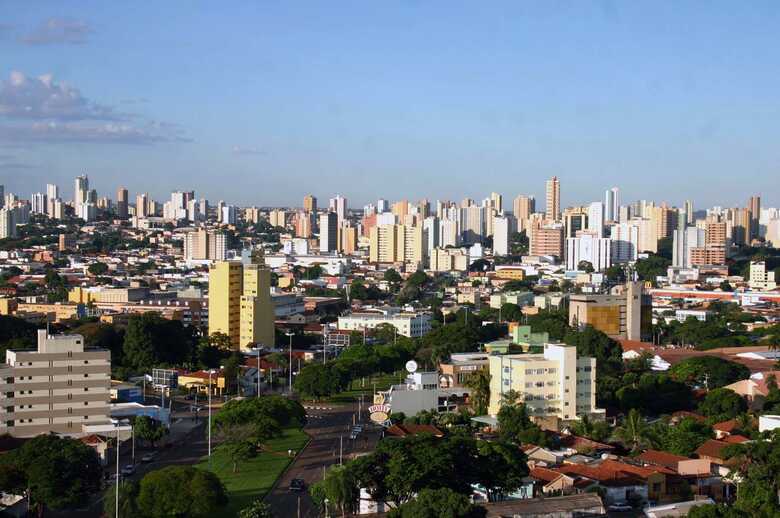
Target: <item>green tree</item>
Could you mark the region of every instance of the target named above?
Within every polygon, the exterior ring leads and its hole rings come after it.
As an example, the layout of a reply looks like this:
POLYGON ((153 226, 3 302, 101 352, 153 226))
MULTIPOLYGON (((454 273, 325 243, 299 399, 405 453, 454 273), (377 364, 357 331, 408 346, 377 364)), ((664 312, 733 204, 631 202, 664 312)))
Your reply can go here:
POLYGON ((472 504, 467 496, 455 492, 450 489, 444 488, 440 489, 425 489, 420 492, 415 499, 389 511, 388 518, 480 518, 486 516, 486 510, 479 506, 472 504))
POLYGON ((102 262, 96 262, 89 265, 88 270, 89 273, 94 276, 101 276, 107 274, 109 269, 108 265, 102 262))
POLYGON ((155 313, 148 312, 130 317, 125 335, 123 349, 125 366, 140 372, 149 372, 153 367, 182 365, 188 362, 192 357, 194 345, 193 329, 184 327, 180 321, 165 319, 155 313))
POLYGON ((486 370, 481 369, 467 377, 464 383, 466 387, 470 389, 469 397, 469 401, 472 409, 476 415, 484 415, 487 411, 490 395, 490 374, 486 370))
POLYGON ((599 442, 603 441, 608 439, 611 432, 609 424, 604 421, 598 420, 591 420, 586 413, 581 419, 573 424, 572 429, 575 435, 581 436, 599 442))
POLYGON ((711 426, 700 422, 692 418, 684 418, 676 426, 670 426, 666 424, 660 424, 657 428, 657 434, 660 447, 663 450, 674 454, 688 457, 692 455, 698 447, 702 445, 705 441, 714 437, 714 432, 711 426))
POLYGON ((667 268, 671 265, 671 260, 661 256, 652 254, 647 258, 637 260, 634 268, 640 280, 655 282, 657 276, 665 276, 667 272, 667 268))
POLYGON ((520 488, 523 483, 523 478, 528 475, 527 459, 520 449, 513 444, 499 441, 477 441, 477 456, 475 481, 485 489, 489 501, 496 501, 520 488))
POLYGON ((102 471, 96 451, 77 440, 53 435, 40 435, 26 442, 23 446, 0 457, 0 465, 4 466, 4 484, 23 482, 23 487, 29 491, 30 499, 35 505, 55 509, 72 509, 86 504, 91 496, 101 489, 102 471))
POLYGON ((504 404, 500 409, 497 416, 499 430, 499 434, 502 440, 519 445, 533 444, 539 446, 546 446, 550 445, 550 441, 547 435, 536 425, 529 418, 526 406, 522 404, 516 405, 504 404))
POLYGON ((383 278, 386 281, 392 284, 400 284, 403 280, 400 274, 393 268, 390 268, 385 271, 383 278))
POLYGON ((225 443, 220 446, 228 455, 233 465, 233 473, 238 473, 240 463, 251 459, 257 457, 257 448, 254 442, 247 440, 238 441, 225 443))
POLYGON ((227 504, 228 500, 224 486, 214 473, 197 469, 190 466, 171 466, 146 473, 141 481, 137 501, 138 508, 142 516, 169 516, 199 518, 204 518, 218 515, 223 507, 227 504))
POLYGON ((624 445, 634 451, 650 444, 651 440, 650 430, 643 416, 636 409, 632 409, 624 419, 623 423, 614 429, 614 437, 624 445))
POLYGON ((715 356, 698 356, 683 360, 670 368, 669 373, 676 379, 684 382, 707 387, 711 389, 722 387, 743 379, 747 379, 750 375, 750 370, 744 365, 715 356))
POLYGON ((587 356, 596 358, 599 375, 614 375, 621 372, 623 367, 622 353, 622 349, 618 343, 603 332, 595 328, 591 325, 586 325, 580 330, 569 330, 564 337, 564 342, 568 345, 577 347, 577 356, 587 356))
POLYGON ((582 271, 586 273, 593 273, 595 270, 591 262, 584 260, 582 260, 578 263, 577 268, 578 271, 582 271))
POLYGON ((744 399, 739 395, 731 390, 724 388, 717 388, 708 392, 704 400, 698 405, 699 412, 708 417, 710 422, 715 423, 732 419, 743 413, 747 410, 747 405, 744 399))
MULTIPOLYGON (((132 480, 123 480, 119 487, 119 517, 128 517, 141 516, 137 506, 137 499, 139 488, 138 483, 132 480)), ((111 484, 104 494, 103 503, 104 515, 108 517, 112 517, 116 516, 115 506, 116 504, 116 486, 111 484)))
POLYGON ((347 466, 332 466, 326 473, 324 479, 312 485, 310 492, 316 504, 320 507, 326 506, 326 500, 329 507, 338 511, 343 515, 354 513, 357 509, 360 491, 359 484, 354 471, 347 466))
POLYGON ((501 307, 500 315, 503 322, 518 322, 522 321, 523 316, 521 308, 517 305, 512 303, 503 303, 501 307))
POLYGON ((154 447, 156 443, 162 439, 168 432, 167 428, 157 421, 147 416, 137 416, 133 422, 133 428, 135 436, 140 440, 149 443, 154 447))
POLYGON ((248 506, 239 511, 238 518, 275 518, 275 515, 272 511, 271 506, 260 499, 256 499, 248 506))

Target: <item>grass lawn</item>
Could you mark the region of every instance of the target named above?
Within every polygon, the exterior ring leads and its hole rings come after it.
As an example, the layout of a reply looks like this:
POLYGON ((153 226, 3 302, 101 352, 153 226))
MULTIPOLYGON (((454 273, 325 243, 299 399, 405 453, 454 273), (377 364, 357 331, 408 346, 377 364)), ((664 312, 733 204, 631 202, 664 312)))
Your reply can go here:
MULTIPOLYGON (((255 458, 239 464, 239 473, 233 473, 233 466, 228 456, 217 447, 212 453, 211 470, 220 477, 228 492, 229 503, 223 516, 228 517, 237 516, 239 510, 243 508, 256 499, 264 497, 284 470, 292 460, 287 454, 288 448, 299 452, 310 439, 303 431, 295 428, 284 429, 281 437, 271 440, 265 445, 265 450, 255 458)), ((197 467, 204 469, 209 469, 208 458, 204 458, 197 467)))
POLYGON ((401 371, 391 374, 377 374, 354 380, 348 389, 325 399, 330 402, 350 402, 354 401, 362 394, 370 398, 373 395, 374 385, 377 390, 385 390, 389 389, 390 385, 401 383, 404 377, 401 371), (364 386, 362 386, 365 378, 364 386))

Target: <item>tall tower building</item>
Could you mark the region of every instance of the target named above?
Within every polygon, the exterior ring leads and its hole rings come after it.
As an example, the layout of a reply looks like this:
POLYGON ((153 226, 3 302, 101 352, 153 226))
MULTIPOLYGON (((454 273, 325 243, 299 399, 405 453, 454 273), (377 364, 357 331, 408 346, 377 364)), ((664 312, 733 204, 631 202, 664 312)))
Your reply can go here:
POLYGON ((556 175, 552 177, 552 178, 546 181, 546 206, 545 217, 549 220, 559 220, 561 216, 560 199, 560 183, 556 175))
POLYGON ((150 215, 149 212, 149 196, 147 192, 143 194, 139 194, 136 196, 136 200, 135 215, 138 217, 146 217, 150 215))
POLYGON ((499 212, 503 211, 503 197, 500 193, 492 192, 490 196, 491 206, 499 212))
POLYGON ((684 208, 686 216, 686 225, 691 225, 695 222, 694 213, 693 200, 686 200, 684 204, 684 208))
POLYGON ((329 211, 320 215, 319 225, 320 227, 320 252, 333 252, 337 250, 339 220, 337 214, 329 211))
POLYGON ((209 270, 209 335, 219 332, 228 336, 234 349, 248 349, 258 344, 274 346, 274 310, 270 292, 270 272, 265 266, 253 263, 245 265, 237 261, 221 261, 213 264, 209 270))
POLYGON ((329 209, 337 214, 338 222, 340 224, 346 219, 347 215, 347 199, 337 194, 335 198, 331 198, 329 201, 329 209))
POLYGON ((611 222, 619 220, 620 206, 619 187, 613 187, 605 191, 604 210, 604 219, 611 222))
POLYGON ((125 187, 120 187, 117 191, 116 197, 117 201, 116 206, 116 215, 121 219, 126 219, 128 216, 128 191, 125 187))
POLYGON ((751 240, 759 235, 759 221, 761 209, 761 197, 757 195, 755 196, 751 196, 748 203, 748 210, 750 214, 749 234, 747 237, 747 243, 749 244, 751 240))
POLYGON ((78 209, 80 206, 88 201, 89 185, 88 175, 82 175, 75 178, 74 195, 74 206, 78 213, 78 209))
POLYGON ((303 200, 303 210, 307 212, 311 212, 313 213, 317 211, 317 198, 311 194, 307 194, 303 200))

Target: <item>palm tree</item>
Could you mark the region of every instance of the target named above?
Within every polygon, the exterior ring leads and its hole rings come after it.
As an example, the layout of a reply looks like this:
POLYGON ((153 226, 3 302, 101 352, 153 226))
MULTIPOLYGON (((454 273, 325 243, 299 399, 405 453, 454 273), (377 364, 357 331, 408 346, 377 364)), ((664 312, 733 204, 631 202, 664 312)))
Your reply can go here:
POLYGON ((484 370, 480 370, 467 377, 464 381, 464 385, 471 390, 469 397, 472 408, 476 415, 484 415, 487 411, 490 395, 490 374, 484 370))
POLYGON ((631 447, 632 453, 641 448, 651 444, 651 430, 644 418, 637 409, 631 409, 621 425, 616 428, 613 434, 616 439, 626 446, 631 447))

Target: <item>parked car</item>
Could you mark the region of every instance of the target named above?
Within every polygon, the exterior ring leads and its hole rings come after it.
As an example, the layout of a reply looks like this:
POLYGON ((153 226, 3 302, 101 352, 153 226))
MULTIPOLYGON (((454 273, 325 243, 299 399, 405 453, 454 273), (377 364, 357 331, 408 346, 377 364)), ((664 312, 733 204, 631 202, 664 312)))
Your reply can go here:
POLYGON ((613 512, 627 512, 633 510, 632 506, 627 503, 623 502, 617 502, 608 506, 608 511, 613 512))
POLYGON ((289 488, 290 491, 301 491, 305 490, 305 481, 299 478, 296 478, 291 480, 289 488))
POLYGON ((125 476, 130 476, 134 474, 135 472, 135 467, 133 464, 129 464, 124 466, 121 470, 121 474, 125 476))

